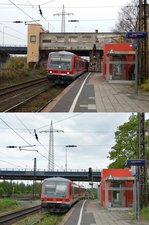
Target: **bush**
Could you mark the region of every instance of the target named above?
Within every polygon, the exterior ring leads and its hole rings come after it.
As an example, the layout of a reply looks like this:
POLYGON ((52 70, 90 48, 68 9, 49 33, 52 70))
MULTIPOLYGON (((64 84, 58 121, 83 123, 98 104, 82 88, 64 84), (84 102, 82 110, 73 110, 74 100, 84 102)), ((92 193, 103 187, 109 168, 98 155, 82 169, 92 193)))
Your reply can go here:
POLYGON ((26 58, 24 57, 12 57, 8 59, 5 65, 6 70, 7 69, 14 70, 23 69, 24 67, 27 63, 26 58))
POLYGON ((141 211, 141 215, 144 219, 149 220, 149 206, 147 207, 142 209, 141 211))
POLYGON ((3 187, 0 187, 0 197, 2 197, 3 196, 5 192, 3 187))
POLYGON ((141 85, 141 88, 145 91, 149 91, 149 77, 145 82, 145 83, 141 85))

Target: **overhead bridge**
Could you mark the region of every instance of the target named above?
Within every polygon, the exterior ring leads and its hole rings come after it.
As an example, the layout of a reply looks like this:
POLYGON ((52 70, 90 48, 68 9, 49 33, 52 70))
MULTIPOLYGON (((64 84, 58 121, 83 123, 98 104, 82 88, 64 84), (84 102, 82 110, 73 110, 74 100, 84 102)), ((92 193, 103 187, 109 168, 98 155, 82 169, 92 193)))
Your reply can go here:
POLYGON ((9 54, 7 55, 12 54, 19 54, 24 55, 22 54, 27 54, 27 47, 25 46, 0 46, 0 55, 4 55, 9 54))
POLYGON ((69 179, 73 181, 82 181, 86 182, 89 181, 100 182, 101 178, 101 172, 99 171, 92 171, 92 177, 90 176, 88 171, 37 171, 19 170, 0 170, 0 179, 3 180, 42 180, 46 178, 55 177, 63 177, 69 179))

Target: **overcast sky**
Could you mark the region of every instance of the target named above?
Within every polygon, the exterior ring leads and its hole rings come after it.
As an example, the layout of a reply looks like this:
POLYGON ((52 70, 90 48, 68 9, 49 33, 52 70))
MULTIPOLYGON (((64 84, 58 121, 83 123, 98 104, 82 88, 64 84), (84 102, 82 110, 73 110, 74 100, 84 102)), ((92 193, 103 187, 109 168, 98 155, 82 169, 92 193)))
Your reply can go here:
POLYGON ((19 24, 11 23, 14 21, 24 21, 40 20, 39 22, 46 30, 49 27, 50 32, 61 32, 61 16, 55 15, 53 14, 58 14, 62 12, 62 6, 65 5, 65 12, 70 14, 65 16, 66 26, 66 32, 94 32, 97 28, 99 32, 106 32, 111 31, 111 28, 113 28, 118 18, 118 13, 122 7, 126 5, 132 1, 130 0, 103 0, 105 1, 97 0, 90 1, 88 0, 74 0, 76 1, 68 0, 7 0, 0 0, 0 45, 26 45, 27 41, 27 26, 23 23, 19 24), (42 12, 44 18, 41 17, 39 13, 39 4, 42 12), (73 23, 67 20, 79 20, 79 22, 73 23))
POLYGON ((127 121, 131 114, 132 113, 59 113, 1 113, 0 116, 0 169, 10 168, 17 169, 33 169, 33 159, 37 157, 37 169, 43 170, 47 170, 48 166, 49 133, 40 132, 49 130, 50 124, 52 119, 54 130, 61 130, 65 132, 54 132, 54 141, 55 163, 55 169, 59 169, 61 170, 65 169, 66 157, 66 145, 76 145, 76 148, 67 148, 68 152, 68 169, 83 169, 88 170, 89 166, 95 169, 102 169, 108 167, 109 161, 107 158, 108 152, 114 144, 114 133, 117 129, 117 127, 127 121), (36 145, 34 148, 30 147, 23 148, 30 151, 19 150, 19 146, 27 146, 30 145, 36 145), (35 128, 40 142, 36 141, 34 133, 35 128), (16 148, 7 148, 7 146, 11 146, 13 145, 18 147, 16 148), (34 151, 38 149, 38 152, 34 151))

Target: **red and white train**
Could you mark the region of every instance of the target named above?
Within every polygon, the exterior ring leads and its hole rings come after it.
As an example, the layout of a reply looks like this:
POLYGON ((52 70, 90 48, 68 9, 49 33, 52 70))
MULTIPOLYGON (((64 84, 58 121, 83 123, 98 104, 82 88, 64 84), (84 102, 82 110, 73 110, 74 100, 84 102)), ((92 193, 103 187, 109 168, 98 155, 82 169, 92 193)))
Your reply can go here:
POLYGON ((42 184, 41 201, 41 207, 46 208, 47 208, 49 212, 61 212, 63 213, 68 211, 74 204, 85 196, 85 188, 84 188, 79 185, 78 185, 71 181, 71 180, 59 177, 55 177, 53 178, 48 178, 44 180, 42 184))
POLYGON ((78 56, 73 53, 66 51, 56 51, 58 52, 53 52, 49 53, 47 65, 46 70, 48 74, 47 76, 49 80, 54 80, 56 84, 57 83, 69 83, 76 79, 79 76, 88 70, 88 61, 78 56))

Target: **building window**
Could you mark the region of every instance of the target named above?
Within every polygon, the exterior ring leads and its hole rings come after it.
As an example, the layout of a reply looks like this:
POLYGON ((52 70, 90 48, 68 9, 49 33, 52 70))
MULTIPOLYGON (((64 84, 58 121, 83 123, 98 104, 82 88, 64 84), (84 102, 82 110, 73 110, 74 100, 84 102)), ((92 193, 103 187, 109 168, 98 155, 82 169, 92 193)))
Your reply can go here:
POLYGON ((51 43, 51 40, 46 40, 46 39, 41 42, 45 43, 51 43))
POLYGON ((56 36, 57 40, 57 42, 65 42, 64 36, 56 36))
POLYGON ((69 36, 69 40, 67 41, 72 42, 76 42, 74 43, 78 42, 78 36, 69 36))
POLYGON ((30 41, 31 43, 35 43, 36 41, 36 35, 31 35, 30 37, 30 41))

